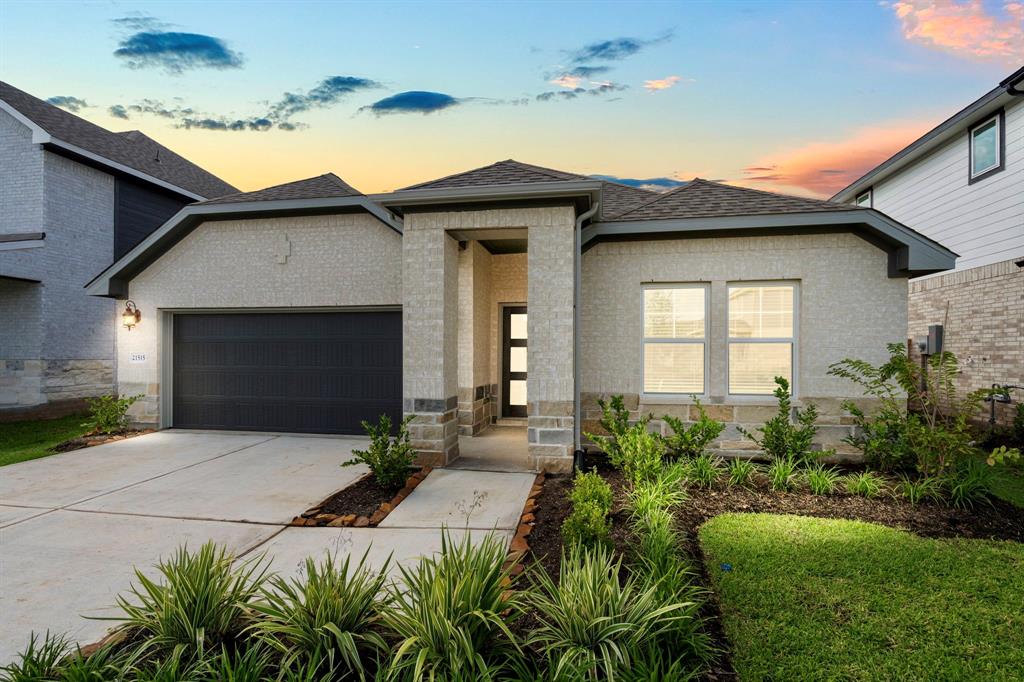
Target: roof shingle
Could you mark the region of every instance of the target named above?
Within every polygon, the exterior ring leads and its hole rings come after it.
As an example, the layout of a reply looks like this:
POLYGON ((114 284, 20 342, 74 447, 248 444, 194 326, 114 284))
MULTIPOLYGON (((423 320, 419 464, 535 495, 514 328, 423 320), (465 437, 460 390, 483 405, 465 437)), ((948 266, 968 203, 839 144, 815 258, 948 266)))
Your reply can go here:
POLYGON ((686 218, 698 218, 838 211, 848 211, 856 208, 826 201, 785 195, 713 182, 697 178, 678 188, 656 196, 647 201, 606 218, 610 221, 632 221, 686 218))
MULTIPOLYGON (((435 189, 522 184, 549 182, 589 180, 599 180, 589 176, 542 167, 509 159, 486 166, 405 187, 398 191, 426 189, 435 189)), ((658 195, 650 191, 600 179, 602 183, 602 215, 607 216, 616 214, 658 195)))
POLYGON ((255 191, 232 194, 198 203, 203 205, 296 199, 316 199, 336 197, 363 196, 363 195, 332 172, 315 177, 274 186, 255 191))
POLYGON ((210 198, 237 192, 236 188, 138 131, 114 133, 16 88, 0 80, 0 99, 55 138, 203 197, 210 198))

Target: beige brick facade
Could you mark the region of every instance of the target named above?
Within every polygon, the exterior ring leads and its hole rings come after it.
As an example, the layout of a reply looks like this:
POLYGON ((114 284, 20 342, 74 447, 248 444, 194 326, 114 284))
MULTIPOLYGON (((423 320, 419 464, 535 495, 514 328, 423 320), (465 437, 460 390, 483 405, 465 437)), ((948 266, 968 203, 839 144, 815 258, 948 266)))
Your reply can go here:
MULTIPOLYGON (((959 358, 961 371, 957 388, 964 392, 999 384, 1024 385, 1024 268, 1018 267, 1012 260, 910 282, 908 331, 910 338, 924 340, 930 324, 944 324, 946 349, 959 358)), ((1015 405, 997 404, 997 422, 1005 426, 1012 422, 1015 405)), ((1024 392, 1016 392, 1013 399, 1017 402, 1024 400, 1024 392)), ((983 421, 989 417, 988 406, 978 420, 983 421)))
POLYGON ((368 306, 397 306, 401 304, 401 236, 365 213, 207 222, 197 228, 131 281, 129 293, 143 315, 140 325, 128 331, 117 322, 117 391, 124 395, 145 394, 145 398, 134 405, 131 412, 137 424, 160 425, 161 329, 168 310, 275 308, 348 308, 368 306))
POLYGON ((651 283, 708 283, 710 292, 707 393, 702 400, 714 417, 728 423, 718 447, 726 451, 749 448, 736 426, 756 427, 772 414, 773 398, 731 397, 727 393, 726 372, 727 332, 726 328, 727 284, 739 281, 796 281, 798 290, 797 343, 794 371, 796 401, 817 403, 822 413, 819 443, 846 449, 840 442, 850 432, 849 417, 839 407, 844 398, 860 398, 860 391, 848 382, 827 375, 829 365, 849 356, 877 363, 886 359, 886 343, 905 341, 907 280, 887 277, 887 254, 850 233, 798 235, 679 239, 600 243, 584 255, 581 324, 581 388, 584 395, 583 430, 594 430, 599 413, 595 398, 618 393, 626 395, 631 409, 639 413, 669 414, 690 418, 690 398, 641 395, 642 286, 651 283))

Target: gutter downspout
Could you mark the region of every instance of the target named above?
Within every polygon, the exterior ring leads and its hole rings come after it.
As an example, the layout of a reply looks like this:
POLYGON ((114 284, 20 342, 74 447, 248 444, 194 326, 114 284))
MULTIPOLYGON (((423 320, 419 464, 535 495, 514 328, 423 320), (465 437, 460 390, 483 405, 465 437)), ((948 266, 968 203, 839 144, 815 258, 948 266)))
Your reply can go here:
POLYGON ((577 217, 574 232, 574 301, 573 320, 574 324, 573 343, 574 409, 574 454, 581 449, 581 399, 580 376, 580 322, 582 246, 582 226, 584 221, 596 215, 601 206, 599 198, 590 209, 577 217))

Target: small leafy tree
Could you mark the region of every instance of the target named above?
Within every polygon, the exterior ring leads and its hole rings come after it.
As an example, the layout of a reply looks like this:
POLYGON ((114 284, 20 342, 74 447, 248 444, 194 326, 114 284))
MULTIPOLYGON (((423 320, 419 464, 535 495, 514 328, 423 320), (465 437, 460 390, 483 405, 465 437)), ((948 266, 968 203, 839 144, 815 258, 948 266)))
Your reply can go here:
POLYGON ((688 427, 680 418, 665 414, 662 418, 671 428, 673 433, 665 438, 665 442, 669 456, 675 459, 681 458, 692 459, 702 455, 710 444, 721 434, 725 427, 725 423, 709 418, 700 400, 693 396, 694 403, 699 413, 699 418, 688 427))
POLYGON ((127 413, 130 407, 144 396, 140 395, 117 397, 110 395, 105 395, 93 398, 85 398, 90 412, 88 421, 82 425, 97 434, 116 434, 125 432, 128 428, 129 424, 127 413))
POLYGON ((757 444, 772 460, 789 459, 799 464, 810 463, 819 453, 814 453, 811 448, 816 431, 817 409, 812 403, 802 410, 792 406, 789 382, 784 377, 775 377, 776 388, 773 393, 778 403, 778 413, 756 430, 760 436, 739 426, 739 431, 747 438, 757 444))
POLYGON ((353 450, 353 458, 342 463, 342 467, 363 463, 369 467, 379 485, 386 488, 398 488, 405 482, 415 458, 416 454, 409 441, 408 425, 414 415, 408 416, 399 423, 398 432, 395 438, 391 438, 393 422, 387 414, 382 414, 376 426, 365 420, 361 423, 371 440, 370 447, 366 450, 353 450))
MULTIPOLYGON (((629 412, 624 405, 624 399, 622 395, 613 395, 609 401, 598 399, 598 404, 602 410, 602 418, 598 421, 608 435, 600 435, 587 432, 584 434, 601 449, 608 457, 613 466, 621 468, 622 464, 622 453, 620 443, 623 436, 630 428, 629 419, 629 412)), ((644 422, 646 429, 646 421, 649 421, 650 417, 640 419, 644 422)))

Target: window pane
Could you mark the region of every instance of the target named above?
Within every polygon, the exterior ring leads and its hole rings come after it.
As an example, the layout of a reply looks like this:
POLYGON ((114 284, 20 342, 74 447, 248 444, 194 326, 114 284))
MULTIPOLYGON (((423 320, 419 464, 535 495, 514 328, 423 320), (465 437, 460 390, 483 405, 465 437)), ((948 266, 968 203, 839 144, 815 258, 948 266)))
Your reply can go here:
POLYGON ((871 197, 870 192, 864 192, 856 198, 856 205, 863 207, 870 207, 870 203, 871 197))
POLYGON ((705 333, 705 287, 687 287, 685 288, 653 289, 644 289, 644 336, 650 338, 703 338, 705 333))
POLYGON ((790 285, 748 286, 729 287, 729 337, 734 338, 791 338, 793 332, 794 287, 790 285))
POLYGON ((972 152, 972 174, 978 174, 998 165, 998 140, 997 119, 993 120, 974 130, 972 134, 973 139, 972 152))
POLYGON ((510 314, 510 330, 510 339, 527 339, 527 314, 510 314))
POLYGON ((509 405, 522 406, 527 404, 527 381, 523 380, 509 380, 509 405))
POLYGON ((527 348, 523 347, 510 347, 510 351, 509 372, 527 372, 527 348))
POLYGON ((644 393, 655 393, 704 394, 704 343, 647 343, 644 347, 644 393))
POLYGON ((788 343, 733 343, 729 344, 729 394, 759 394, 770 395, 775 389, 774 377, 780 376, 792 382, 792 344, 788 343))

